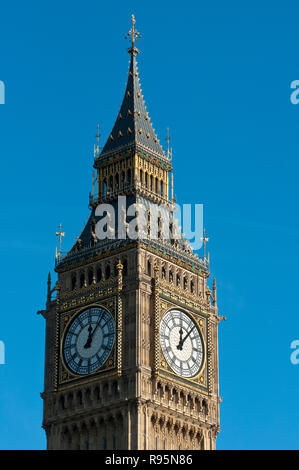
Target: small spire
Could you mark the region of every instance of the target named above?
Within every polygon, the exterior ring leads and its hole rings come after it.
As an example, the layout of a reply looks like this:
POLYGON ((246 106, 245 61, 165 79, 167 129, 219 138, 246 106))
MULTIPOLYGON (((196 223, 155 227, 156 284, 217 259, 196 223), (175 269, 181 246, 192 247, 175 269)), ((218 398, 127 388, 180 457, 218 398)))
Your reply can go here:
POLYGON ((47 301, 48 303, 51 299, 51 277, 50 270, 48 274, 47 289, 47 301))
POLYGON ((217 291, 216 280, 214 276, 213 283, 213 305, 216 306, 217 306, 217 291))
MULTIPOLYGON (((204 251, 204 261, 206 261, 206 244, 209 240, 210 239, 206 237, 206 231, 204 228, 203 233, 203 237, 201 237, 201 241, 203 241, 204 251)), ((209 258, 208 261, 209 263, 209 258)))
POLYGON ((56 236, 60 237, 59 238, 59 249, 57 254, 57 247, 56 250, 55 259, 60 261, 61 257, 61 251, 62 237, 66 236, 65 235, 65 232, 62 232, 62 225, 61 222, 59 226, 59 230, 60 231, 56 232, 56 236))
POLYGON ((96 135, 97 143, 98 144, 94 145, 94 160, 96 160, 99 156, 99 152, 100 148, 99 146, 100 134, 101 136, 100 131, 100 127, 98 123, 97 128, 97 133, 96 135))
POLYGON ((171 172, 171 202, 173 205, 174 201, 174 194, 173 179, 173 172, 171 172))
POLYGON ((128 49, 128 51, 132 56, 136 56, 139 52, 139 51, 135 46, 135 41, 142 37, 139 32, 135 29, 135 24, 136 22, 135 17, 132 13, 131 20, 132 27, 128 33, 125 37, 125 38, 130 40, 131 42, 131 48, 128 49))
POLYGON ((92 176, 92 200, 94 200, 95 186, 95 172, 93 169, 92 176))
POLYGON ((167 141, 167 156, 169 160, 170 157, 170 137, 169 128, 167 128, 167 135, 165 140, 167 141))

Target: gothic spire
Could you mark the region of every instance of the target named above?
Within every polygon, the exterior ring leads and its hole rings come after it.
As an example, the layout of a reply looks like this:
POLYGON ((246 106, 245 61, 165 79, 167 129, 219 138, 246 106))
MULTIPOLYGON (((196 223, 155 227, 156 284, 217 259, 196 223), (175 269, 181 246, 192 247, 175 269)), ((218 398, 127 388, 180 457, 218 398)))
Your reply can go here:
POLYGON ((131 56, 127 84, 122 104, 118 115, 111 133, 98 159, 129 149, 136 149, 166 160, 166 157, 151 123, 144 101, 138 75, 138 71, 136 57, 139 52, 136 46, 137 39, 141 37, 139 33, 135 28, 135 18, 132 14, 132 27, 126 37, 130 39, 131 45, 128 51, 131 56))

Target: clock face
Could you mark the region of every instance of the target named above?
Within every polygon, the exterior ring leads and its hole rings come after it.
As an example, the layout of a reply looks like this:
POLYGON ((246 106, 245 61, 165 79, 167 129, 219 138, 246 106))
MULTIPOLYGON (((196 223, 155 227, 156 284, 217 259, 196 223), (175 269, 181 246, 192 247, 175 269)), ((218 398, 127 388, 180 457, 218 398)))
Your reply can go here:
POLYGON ((92 373, 96 371, 104 365, 112 350, 115 339, 115 327, 113 319, 110 313, 102 307, 92 307, 83 311, 73 320, 66 333, 63 345, 64 360, 70 370, 79 375, 84 375, 92 373))
POLYGON ((189 378, 196 376, 200 371, 203 361, 204 354, 203 349, 203 344, 200 332, 195 322, 187 314, 180 310, 174 309, 167 312, 163 318, 160 325, 160 340, 163 353, 167 362, 173 371, 182 377, 189 378))

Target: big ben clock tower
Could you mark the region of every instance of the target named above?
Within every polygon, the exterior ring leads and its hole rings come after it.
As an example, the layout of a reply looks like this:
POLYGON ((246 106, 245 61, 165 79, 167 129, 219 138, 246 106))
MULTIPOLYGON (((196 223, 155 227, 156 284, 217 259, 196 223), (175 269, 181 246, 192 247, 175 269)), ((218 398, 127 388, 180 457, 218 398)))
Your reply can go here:
MULTIPOLYGON (((49 274, 46 309, 41 312, 46 321, 45 372, 43 399, 44 404, 43 427, 46 433, 48 449, 150 449, 185 450, 214 449, 219 426, 218 339, 217 332, 220 319, 217 307, 216 284, 214 279, 212 290, 208 288, 209 264, 205 256, 202 260, 192 250, 182 235, 164 238, 165 212, 173 214, 175 203, 173 195, 172 160, 169 150, 164 153, 152 126, 141 91, 136 59, 138 52, 136 44, 139 34, 135 28, 135 19, 132 15, 132 27, 128 35, 131 43, 129 74, 123 101, 112 131, 101 152, 96 146, 94 168, 97 175, 89 201, 90 217, 84 229, 71 249, 64 255, 59 248, 55 268, 59 279, 53 288, 49 274), (121 205, 125 214, 125 229, 131 224, 130 207, 146 209, 145 230, 142 237, 130 237, 126 231, 124 236, 118 216, 113 221, 109 216, 103 226, 108 234, 112 225, 112 237, 99 237, 99 223, 107 217, 107 207, 112 207, 118 215, 121 205), (152 205, 158 209, 158 236, 152 237, 152 205), (106 213, 100 211, 99 207, 106 207, 106 213)), ((174 222, 169 222, 171 234, 174 222)))

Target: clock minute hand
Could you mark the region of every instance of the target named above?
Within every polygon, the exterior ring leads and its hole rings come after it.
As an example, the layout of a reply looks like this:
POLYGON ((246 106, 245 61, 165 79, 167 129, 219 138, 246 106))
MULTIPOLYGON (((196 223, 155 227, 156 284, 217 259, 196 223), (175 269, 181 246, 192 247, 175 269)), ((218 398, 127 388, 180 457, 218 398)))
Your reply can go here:
POLYGON ((93 331, 91 334, 91 338, 93 338, 95 332, 99 326, 102 318, 101 317, 100 321, 97 322, 93 331))

